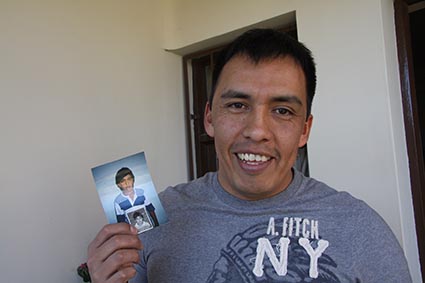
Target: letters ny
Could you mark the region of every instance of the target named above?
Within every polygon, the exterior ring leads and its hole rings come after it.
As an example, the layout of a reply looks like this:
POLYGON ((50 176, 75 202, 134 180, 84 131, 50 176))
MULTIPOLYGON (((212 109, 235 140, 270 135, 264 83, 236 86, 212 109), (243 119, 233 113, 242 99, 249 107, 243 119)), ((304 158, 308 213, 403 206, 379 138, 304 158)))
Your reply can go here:
MULTIPOLYGON (((280 276, 284 276, 287 274, 288 256, 288 248, 290 244, 290 239, 282 236, 279 240, 279 259, 274 251, 269 239, 262 237, 257 240, 258 246, 257 245, 255 265, 253 271, 253 272, 257 277, 261 277, 264 273, 264 267, 263 262, 266 254, 267 255, 276 273, 280 276)), ((313 248, 309 240, 305 238, 299 238, 298 242, 300 246, 302 246, 310 257, 310 261, 309 274, 310 278, 318 278, 318 260, 329 244, 329 242, 322 239, 318 240, 317 247, 316 249, 313 248)))

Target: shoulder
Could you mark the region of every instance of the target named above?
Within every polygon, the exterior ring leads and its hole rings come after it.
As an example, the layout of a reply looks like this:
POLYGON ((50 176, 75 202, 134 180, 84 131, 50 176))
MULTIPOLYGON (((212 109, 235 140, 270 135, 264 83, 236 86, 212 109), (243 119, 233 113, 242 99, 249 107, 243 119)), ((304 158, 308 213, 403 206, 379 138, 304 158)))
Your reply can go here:
POLYGON ((115 198, 115 203, 119 203, 125 200, 126 200, 122 195, 120 192, 115 198))
POLYGON ((390 231, 390 229, 381 216, 371 207, 364 201, 357 198, 345 191, 340 191, 335 189, 324 183, 313 178, 302 176, 302 179, 293 199, 296 205, 303 207, 308 207, 309 210, 319 212, 328 217, 337 218, 353 227, 365 229, 374 228, 383 231, 390 231))
POLYGON ((332 215, 339 216, 347 220, 350 224, 350 226, 368 230, 371 232, 387 232, 392 235, 391 229, 389 227, 380 215, 370 206, 366 202, 355 197, 345 191, 339 191, 331 187, 324 183, 313 178, 304 177, 298 193, 303 202, 309 201, 313 202, 322 208, 329 211, 332 215))
POLYGON ((327 205, 331 208, 341 207, 353 209, 365 210, 370 211, 371 209, 365 202, 353 196, 349 193, 345 191, 335 189, 325 183, 314 178, 302 176, 302 179, 298 191, 296 192, 296 196, 304 201, 309 201, 318 202, 323 205, 327 205))
POLYGON ((158 194, 161 201, 166 208, 180 206, 183 204, 194 203, 198 203, 208 199, 213 193, 212 189, 214 185, 216 177, 216 173, 211 172, 204 175, 204 176, 189 182, 176 185, 176 186, 169 187, 165 190, 158 194))

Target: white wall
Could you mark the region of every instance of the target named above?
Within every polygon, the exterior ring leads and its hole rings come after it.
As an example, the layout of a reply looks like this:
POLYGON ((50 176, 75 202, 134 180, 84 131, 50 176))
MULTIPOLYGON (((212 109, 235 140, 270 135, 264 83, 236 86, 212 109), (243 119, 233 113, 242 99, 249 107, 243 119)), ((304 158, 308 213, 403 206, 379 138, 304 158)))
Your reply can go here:
POLYGON ((312 50, 316 60, 318 72, 318 82, 317 95, 313 105, 314 124, 309 144, 310 171, 313 177, 320 179, 340 190, 345 190, 364 200, 381 214, 393 230, 403 247, 407 256, 414 282, 421 282, 412 205, 400 93, 394 31, 393 5, 391 0, 340 1, 336 0, 309 1, 305 0, 291 1, 257 1, 253 0, 227 1, 213 1, 178 0, 173 1, 176 5, 169 18, 174 20, 168 22, 166 47, 179 53, 184 52, 186 46, 195 46, 212 38, 212 45, 231 32, 282 15, 295 11, 299 38, 303 42, 312 50))
POLYGON ((122 1, 106 0, 74 1, 2 1, 0 3, 0 111, 0 172, 2 208, 0 242, 0 282, 83 282, 76 274, 76 267, 86 259, 86 250, 89 242, 106 222, 91 175, 90 168, 117 158, 144 150, 156 188, 185 181, 187 175, 185 145, 181 66, 181 58, 163 50, 163 29, 162 4, 157 1, 122 1))

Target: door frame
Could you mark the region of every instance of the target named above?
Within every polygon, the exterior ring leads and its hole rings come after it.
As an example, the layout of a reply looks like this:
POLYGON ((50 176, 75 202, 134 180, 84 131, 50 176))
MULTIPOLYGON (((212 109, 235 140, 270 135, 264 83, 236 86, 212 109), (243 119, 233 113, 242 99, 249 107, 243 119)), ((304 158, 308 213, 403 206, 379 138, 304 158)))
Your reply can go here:
POLYGON ((197 52, 193 53, 183 56, 182 61, 183 64, 184 96, 185 126, 186 134, 187 147, 188 177, 189 181, 195 178, 196 167, 195 169, 194 155, 193 150, 194 150, 193 143, 193 136, 194 132, 192 128, 191 122, 192 118, 191 99, 191 89, 189 77, 190 72, 189 67, 192 59, 202 57, 220 50, 225 46, 220 44, 220 46, 197 52))
POLYGON ((425 195, 424 188, 425 190, 424 160, 422 152, 422 142, 420 132, 419 117, 416 94, 413 66, 413 56, 411 46, 410 29, 408 9, 408 0, 394 0, 395 21, 397 48, 399 66, 402 103, 403 108, 407 150, 409 162, 410 179, 415 219, 418 246, 422 277, 425 278, 425 195))

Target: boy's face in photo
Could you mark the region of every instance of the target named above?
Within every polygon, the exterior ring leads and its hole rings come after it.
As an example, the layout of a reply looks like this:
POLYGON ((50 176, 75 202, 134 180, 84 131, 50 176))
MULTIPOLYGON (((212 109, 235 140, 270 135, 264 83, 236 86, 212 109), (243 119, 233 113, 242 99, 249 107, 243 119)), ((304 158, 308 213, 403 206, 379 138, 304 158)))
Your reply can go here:
POLYGON ((142 216, 137 216, 136 219, 136 223, 139 225, 143 224, 144 220, 142 216))
POLYGON ((256 200, 270 197, 284 190, 290 183, 292 179, 292 167, 295 162, 299 147, 304 146, 307 142, 312 122, 312 116, 307 117, 307 100, 305 76, 300 66, 290 57, 279 58, 262 61, 256 64, 242 56, 236 56, 226 63, 219 78, 213 100, 212 105, 207 105, 204 122, 207 133, 214 138, 217 155, 219 163, 218 178, 221 185, 230 193, 239 198, 249 200, 256 200))
POLYGON ((125 195, 132 192, 134 187, 134 178, 129 174, 125 176, 117 185, 125 195))

